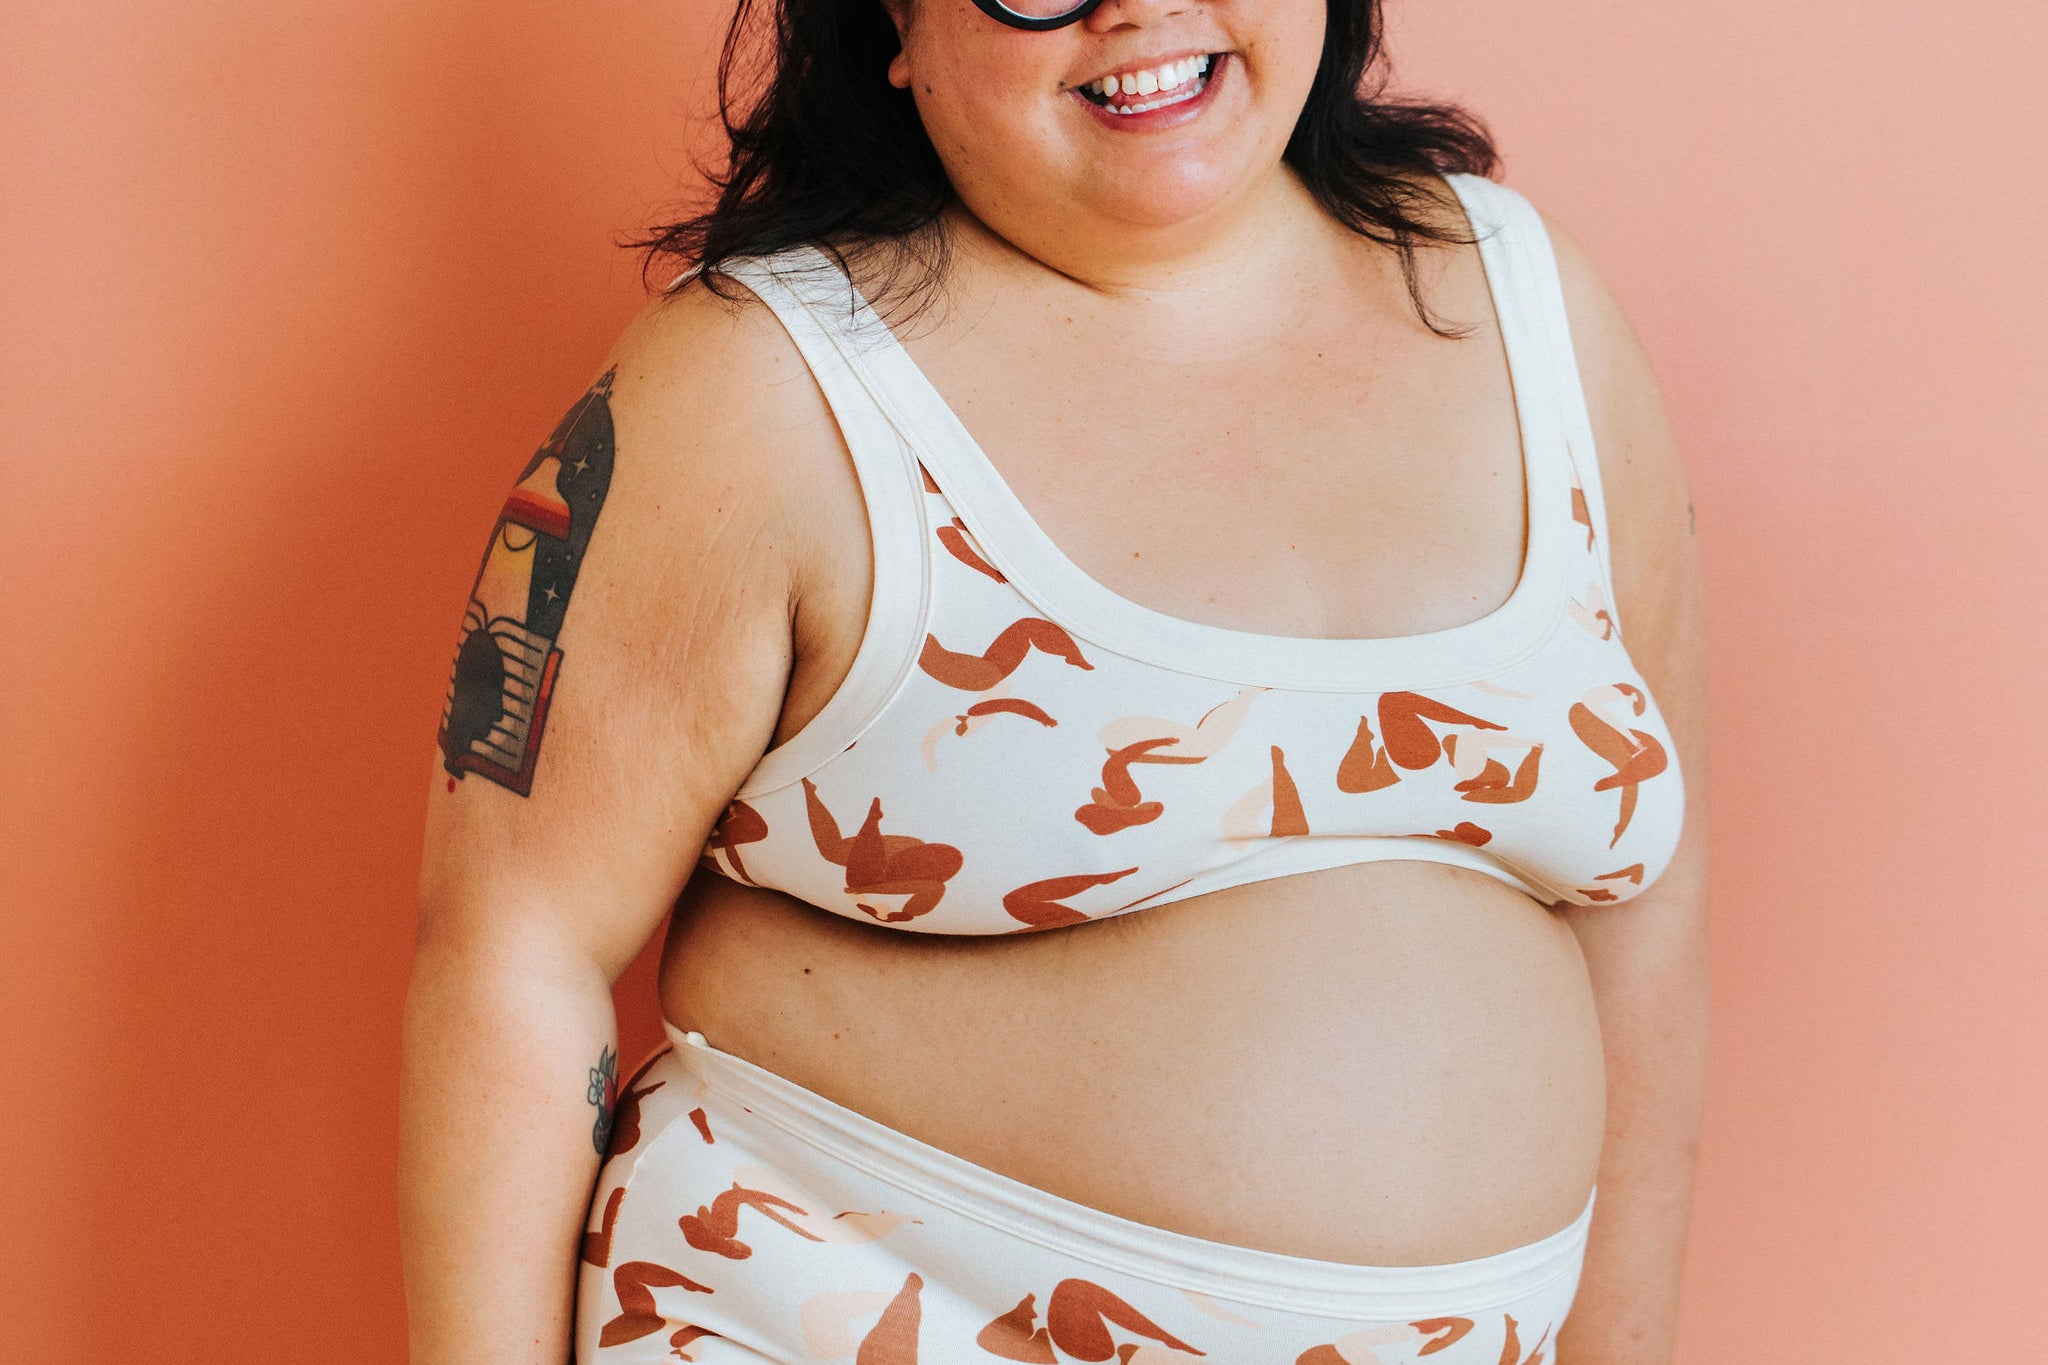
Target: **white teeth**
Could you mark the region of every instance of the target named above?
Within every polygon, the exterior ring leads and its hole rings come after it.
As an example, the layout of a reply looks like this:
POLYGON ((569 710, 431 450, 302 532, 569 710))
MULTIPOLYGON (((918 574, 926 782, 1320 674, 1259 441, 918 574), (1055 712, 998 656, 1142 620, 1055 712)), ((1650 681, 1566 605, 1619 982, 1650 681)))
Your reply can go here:
POLYGON ((1204 54, 1163 65, 1157 69, 1104 77, 1089 83, 1086 89, 1107 101, 1117 96, 1152 95, 1164 90, 1177 92, 1162 100, 1108 105, 1115 113, 1134 114, 1190 98, 1199 92, 1199 85, 1183 89, 1210 70, 1211 56, 1204 54))

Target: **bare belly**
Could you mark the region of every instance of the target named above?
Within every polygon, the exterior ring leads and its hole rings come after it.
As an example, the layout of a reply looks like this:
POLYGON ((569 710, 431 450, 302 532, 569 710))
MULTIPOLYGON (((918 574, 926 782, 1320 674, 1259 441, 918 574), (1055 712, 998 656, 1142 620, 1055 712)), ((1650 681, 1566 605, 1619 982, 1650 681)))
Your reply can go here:
POLYGON ((1060 1196, 1156 1227, 1278 1253, 1359 1264, 1429 1264, 1493 1254, 1555 1232, 1579 1214, 1595 1178, 1603 1132, 1605 1076, 1587 970, 1568 926, 1530 898, 1469 870, 1415 862, 1381 862, 1275 879, 1049 933, 984 937, 925 935, 867 925, 700 871, 676 911, 663 956, 660 993, 667 1018, 730 1051, 913 1137, 1060 1196))

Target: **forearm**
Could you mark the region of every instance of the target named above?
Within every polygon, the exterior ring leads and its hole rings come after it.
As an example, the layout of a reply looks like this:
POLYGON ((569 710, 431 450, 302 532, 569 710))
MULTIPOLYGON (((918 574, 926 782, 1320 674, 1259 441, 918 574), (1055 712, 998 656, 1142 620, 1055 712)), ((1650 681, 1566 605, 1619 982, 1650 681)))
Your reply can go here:
POLYGON ((1599 1195, 1578 1296, 1559 1338, 1556 1365, 1667 1365, 1673 1358, 1705 1085, 1708 990, 1703 947, 1654 979, 1608 979, 1601 1000, 1608 1073, 1608 1122, 1598 1180, 1599 1195))
POLYGON ((424 943, 417 951, 405 1010, 401 1102, 401 1234, 413 1365, 562 1365, 568 1357, 580 1236, 600 1156, 594 1133, 601 1107, 590 1102, 590 1073, 616 1050, 616 1025, 608 983, 598 967, 546 949, 424 943))

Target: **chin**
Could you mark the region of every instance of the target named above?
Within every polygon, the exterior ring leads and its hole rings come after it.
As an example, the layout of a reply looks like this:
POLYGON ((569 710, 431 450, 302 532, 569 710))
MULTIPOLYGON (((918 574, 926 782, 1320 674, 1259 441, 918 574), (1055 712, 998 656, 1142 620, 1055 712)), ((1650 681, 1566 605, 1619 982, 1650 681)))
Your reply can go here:
POLYGON ((1198 219, 1223 207, 1229 197, 1227 184, 1221 176, 1205 174, 1163 173, 1149 176, 1134 176, 1085 196, 1088 207, 1105 218, 1148 228, 1161 228, 1198 219))

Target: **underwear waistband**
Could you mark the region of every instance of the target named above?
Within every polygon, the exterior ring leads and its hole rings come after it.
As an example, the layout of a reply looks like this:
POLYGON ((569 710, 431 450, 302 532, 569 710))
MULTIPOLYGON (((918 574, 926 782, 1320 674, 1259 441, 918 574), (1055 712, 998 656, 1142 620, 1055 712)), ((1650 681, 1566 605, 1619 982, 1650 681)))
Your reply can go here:
POLYGON ((979 1222, 1085 1262, 1224 1300, 1336 1317, 1423 1317, 1438 1313, 1466 1313, 1515 1302, 1580 1271, 1597 1189, 1571 1224, 1536 1241, 1485 1257, 1432 1265, 1382 1266, 1318 1260, 1223 1243, 1144 1224, 1051 1193, 921 1141, 829 1099, 664 1020, 679 1065, 720 1096, 746 1106, 752 1114, 833 1159, 979 1222))

